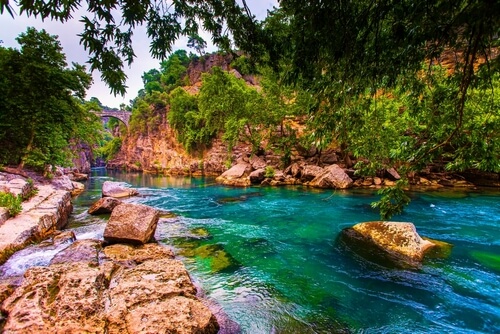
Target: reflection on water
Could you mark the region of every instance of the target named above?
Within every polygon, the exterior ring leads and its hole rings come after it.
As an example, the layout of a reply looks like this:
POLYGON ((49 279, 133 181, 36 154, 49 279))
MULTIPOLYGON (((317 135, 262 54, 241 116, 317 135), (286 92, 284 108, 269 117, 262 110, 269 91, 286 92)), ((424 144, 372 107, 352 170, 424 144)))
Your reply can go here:
POLYGON ((386 269, 345 252, 335 241, 342 229, 362 221, 378 220, 378 215, 369 205, 377 197, 368 191, 313 191, 299 187, 268 188, 264 187, 231 188, 214 185, 213 179, 166 177, 135 173, 124 174, 99 170, 87 183, 88 190, 74 200, 75 210, 72 225, 78 238, 89 237, 101 238, 106 217, 92 218, 85 212, 89 205, 101 196, 100 189, 103 182, 110 179, 126 182, 139 189, 141 196, 131 198, 126 201, 147 204, 162 210, 174 212, 177 216, 161 219, 155 237, 161 242, 175 247, 195 279, 201 284, 209 298, 218 302, 232 319, 239 323, 244 333, 332 333, 349 331, 375 333, 500 333, 500 259, 500 197, 499 193, 452 193, 451 197, 442 193, 413 193, 411 206, 395 220, 414 222, 420 234, 454 244, 450 258, 430 260, 418 271, 386 269))

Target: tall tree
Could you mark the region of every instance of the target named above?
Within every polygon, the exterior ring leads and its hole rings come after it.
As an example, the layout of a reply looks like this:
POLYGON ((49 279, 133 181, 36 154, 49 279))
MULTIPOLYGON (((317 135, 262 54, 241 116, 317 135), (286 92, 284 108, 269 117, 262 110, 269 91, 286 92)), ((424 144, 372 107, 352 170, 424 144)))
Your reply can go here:
POLYGON ((0 93, 1 97, 0 102, 0 142, 5 149, 0 152, 0 162, 5 163, 18 163, 21 167, 27 164, 36 167, 42 167, 46 164, 59 165, 67 164, 72 155, 68 147, 71 140, 83 139, 88 140, 94 136, 97 129, 92 121, 98 119, 81 105, 86 89, 90 86, 91 78, 83 66, 74 63, 72 68, 67 68, 64 54, 56 36, 51 36, 43 30, 39 31, 33 28, 28 28, 27 32, 20 35, 17 40, 21 47, 21 50, 0 48, 0 93))

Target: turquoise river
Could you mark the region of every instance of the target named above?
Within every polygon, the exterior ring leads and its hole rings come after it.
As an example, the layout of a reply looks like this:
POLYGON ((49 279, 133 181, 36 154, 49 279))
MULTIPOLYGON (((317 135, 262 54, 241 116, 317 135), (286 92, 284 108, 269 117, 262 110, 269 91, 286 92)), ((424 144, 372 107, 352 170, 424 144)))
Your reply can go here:
POLYGON ((265 187, 231 188, 214 184, 213 179, 164 177, 143 174, 117 173, 96 169, 87 183, 87 190, 74 200, 75 209, 70 228, 74 229, 78 239, 102 237, 106 217, 93 218, 86 213, 89 206, 100 197, 102 183, 107 180, 123 181, 138 189, 141 195, 127 200, 134 203, 142 203, 176 215, 161 219, 155 236, 159 242, 173 246, 208 299, 219 305, 242 333, 500 333, 500 192, 487 191, 411 193, 412 202, 403 214, 393 220, 414 222, 420 235, 454 244, 449 258, 428 260, 421 270, 389 269, 361 259, 336 241, 342 229, 363 221, 378 220, 380 216, 369 206, 377 197, 373 192, 321 190, 299 187, 265 187))

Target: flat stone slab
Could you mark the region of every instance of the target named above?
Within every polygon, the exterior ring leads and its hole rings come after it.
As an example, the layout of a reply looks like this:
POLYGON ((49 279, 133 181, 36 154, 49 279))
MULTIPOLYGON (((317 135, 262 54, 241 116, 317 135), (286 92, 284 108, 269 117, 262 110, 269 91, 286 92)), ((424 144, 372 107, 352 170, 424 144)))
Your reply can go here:
POLYGON ((138 191, 135 189, 127 187, 124 186, 124 183, 118 182, 109 181, 105 181, 103 184, 102 189, 102 196, 105 197, 109 197, 120 198, 134 196, 138 194, 138 191))
POLYGON ((0 255, 20 249, 32 241, 39 241, 43 239, 52 231, 57 229, 61 229, 66 222, 69 214, 72 210, 70 192, 63 190, 56 190, 49 186, 38 186, 38 194, 28 201, 22 203, 23 210, 20 214, 5 221, 0 226, 0 255))

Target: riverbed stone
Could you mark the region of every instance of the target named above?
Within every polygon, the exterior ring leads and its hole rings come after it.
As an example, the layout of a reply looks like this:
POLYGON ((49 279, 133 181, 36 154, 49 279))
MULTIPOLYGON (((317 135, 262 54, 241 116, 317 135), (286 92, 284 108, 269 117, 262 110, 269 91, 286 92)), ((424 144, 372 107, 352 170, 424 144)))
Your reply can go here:
POLYGON ((102 241, 98 240, 88 239, 83 240, 78 240, 72 243, 71 245, 55 255, 49 264, 65 264, 70 263, 83 262, 90 266, 99 266, 99 255, 101 251, 103 245, 102 241))
POLYGON ((122 263, 128 263, 129 261, 133 261, 138 264, 142 263, 149 260, 154 260, 164 258, 168 258, 173 259, 175 256, 172 250, 154 243, 144 244, 145 245, 135 246, 124 244, 116 244, 105 247, 104 252, 106 258, 115 262, 122 263))
POLYGON ((351 187, 354 181, 346 174, 342 168, 335 164, 325 167, 322 172, 318 175, 311 181, 310 181, 309 185, 313 187, 324 188, 330 188, 345 189, 351 187))
POLYGON ((120 198, 133 196, 138 195, 138 191, 135 189, 127 187, 125 187, 123 183, 119 182, 107 181, 105 181, 102 186, 102 196, 105 197, 109 197, 120 198))
MULTIPOLYGON (((219 326, 213 314, 206 305, 196 297, 197 291, 181 261, 173 259, 171 251, 157 244, 149 244, 144 246, 114 245, 106 247, 104 257, 99 247, 94 248, 102 260, 98 265, 89 265, 88 259, 63 261, 56 261, 47 267, 32 267, 26 271, 24 280, 20 286, 12 292, 15 287, 8 287, 4 289, 9 296, 2 303, 1 310, 6 316, 4 333, 186 333, 218 333, 219 326)), ((97 245, 96 240, 83 240, 80 245, 97 245)), ((62 253, 78 252, 77 247, 72 250, 66 249, 62 253)), ((59 258, 67 257, 62 254, 59 258)))
POLYGON ((151 207, 140 204, 134 204, 124 203, 117 206, 113 210, 104 230, 104 239, 111 243, 120 243, 143 244, 149 242, 154 235, 159 217, 159 211, 151 207))
POLYGON ((107 311, 109 324, 108 329, 110 333, 217 333, 219 328, 215 318, 208 308, 195 298, 196 291, 182 262, 167 258, 158 260, 144 262, 131 269, 117 272, 110 283, 109 296, 110 303, 107 311))
POLYGON ((103 197, 96 202, 88 209, 88 213, 93 215, 106 214, 111 213, 114 209, 117 206, 122 203, 121 201, 115 198, 111 197, 103 197))
POLYGON ((216 182, 226 185, 239 187, 243 187, 250 186, 251 182, 249 176, 249 175, 252 170, 250 163, 240 162, 223 173, 223 174, 216 178, 216 182))
POLYGON ((419 268, 422 264, 425 254, 437 245, 428 240, 424 240, 417 232, 414 224, 407 222, 397 222, 375 221, 356 224, 353 227, 344 229, 341 233, 341 239, 350 249, 369 260, 385 265, 407 268, 419 268))
POLYGON ((305 165, 302 167, 301 174, 301 180, 302 182, 306 182, 311 181, 323 173, 324 173, 324 169, 323 168, 316 165, 305 165))
POLYGON ((261 169, 254 170, 251 174, 250 172, 249 178, 252 184, 260 184, 265 178, 265 169, 261 168, 261 169))

